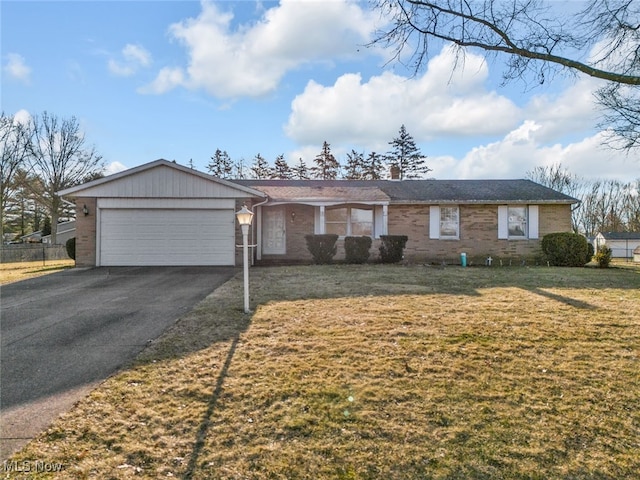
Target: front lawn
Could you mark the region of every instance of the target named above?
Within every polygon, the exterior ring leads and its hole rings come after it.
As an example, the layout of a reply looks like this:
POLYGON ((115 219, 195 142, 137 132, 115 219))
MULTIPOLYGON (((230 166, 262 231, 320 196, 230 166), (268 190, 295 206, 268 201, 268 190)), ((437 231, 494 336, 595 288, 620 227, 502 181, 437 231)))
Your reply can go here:
POLYGON ((75 264, 74 260, 69 259, 67 260, 55 260, 24 262, 17 262, 0 264, 0 285, 2 285, 40 276, 60 271, 68 268, 72 268, 75 264))
POLYGON ((109 379, 12 460, 64 463, 64 473, 48 474, 57 478, 338 479, 637 479, 640 463, 640 271, 631 269, 486 267, 475 268, 371 265, 257 268, 251 270, 253 316, 242 314, 242 275, 233 278, 177 323, 165 336, 148 347, 132 367, 109 379))

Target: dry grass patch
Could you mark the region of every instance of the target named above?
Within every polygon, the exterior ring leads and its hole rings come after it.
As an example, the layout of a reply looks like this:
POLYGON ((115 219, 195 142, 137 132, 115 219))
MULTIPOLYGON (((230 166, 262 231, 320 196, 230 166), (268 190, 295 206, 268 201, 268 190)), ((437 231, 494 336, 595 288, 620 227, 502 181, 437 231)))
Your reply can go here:
POLYGON ((67 260, 47 260, 43 266, 43 261, 6 263, 0 265, 0 285, 11 283, 18 281, 45 275, 76 266, 74 260, 69 259, 67 260))
POLYGON ((630 270, 522 268, 471 269, 386 266, 339 266, 253 269, 252 273, 253 303, 260 304, 252 318, 241 314, 241 276, 224 285, 144 352, 133 367, 107 381, 14 459, 41 459, 65 464, 65 473, 54 478, 97 478, 162 477, 236 479, 446 479, 593 479, 635 478, 640 468, 640 359, 640 273, 630 270))

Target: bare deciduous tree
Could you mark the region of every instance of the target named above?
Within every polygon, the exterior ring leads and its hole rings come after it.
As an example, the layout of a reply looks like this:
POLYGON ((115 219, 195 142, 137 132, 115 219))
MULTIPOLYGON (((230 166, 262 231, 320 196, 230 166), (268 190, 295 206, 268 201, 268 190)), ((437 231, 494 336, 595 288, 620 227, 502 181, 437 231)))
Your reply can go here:
POLYGON ((27 154, 27 148, 28 138, 26 126, 20 122, 12 115, 5 115, 3 111, 0 117, 0 242, 4 240, 5 213, 7 210, 8 202, 15 190, 16 183, 14 179, 20 168, 23 168, 27 154))
POLYGON ((101 162, 102 157, 96 153, 95 148, 86 146, 84 135, 81 131, 77 117, 61 118, 45 112, 41 115, 33 116, 29 127, 30 131, 30 141, 28 145, 28 160, 32 173, 39 177, 44 187, 42 192, 33 191, 36 201, 47 210, 51 219, 52 229, 52 243, 56 243, 56 238, 58 219, 63 207, 62 199, 55 193, 61 190, 82 183, 87 179, 99 174, 103 169, 101 162))
POLYGON ((629 150, 640 146, 640 7, 637 0, 590 0, 582 10, 565 3, 564 8, 574 8, 574 12, 558 12, 558 4, 542 0, 372 0, 374 5, 389 22, 388 26, 379 32, 371 44, 390 46, 394 49, 396 60, 404 61, 406 57, 411 67, 417 72, 430 57, 432 43, 449 42, 457 48, 457 66, 464 66, 464 53, 466 48, 478 48, 494 56, 505 55, 506 65, 504 80, 528 79, 530 74, 541 84, 561 70, 588 75, 609 82, 595 94, 597 102, 604 108, 605 114, 602 125, 612 130, 623 142, 610 142, 613 146, 629 150))

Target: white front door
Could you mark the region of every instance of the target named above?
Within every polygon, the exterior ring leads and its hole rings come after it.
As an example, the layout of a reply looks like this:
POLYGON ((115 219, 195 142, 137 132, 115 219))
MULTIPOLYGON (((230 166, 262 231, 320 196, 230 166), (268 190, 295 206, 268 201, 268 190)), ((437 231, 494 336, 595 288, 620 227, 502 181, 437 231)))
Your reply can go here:
POLYGON ((286 236, 285 209, 282 205, 278 207, 273 207, 263 208, 263 219, 262 223, 263 233, 263 240, 262 253, 268 255, 281 255, 286 253, 286 236))

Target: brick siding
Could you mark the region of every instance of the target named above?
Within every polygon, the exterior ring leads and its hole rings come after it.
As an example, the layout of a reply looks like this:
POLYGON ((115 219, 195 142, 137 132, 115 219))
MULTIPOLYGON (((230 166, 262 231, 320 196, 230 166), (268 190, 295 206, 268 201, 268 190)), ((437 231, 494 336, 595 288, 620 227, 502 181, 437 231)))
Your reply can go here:
POLYGON ((76 206, 76 267, 88 267, 96 265, 96 198, 79 198, 75 200, 76 206), (85 216, 82 211, 85 204, 88 208, 89 214, 85 216))
MULTIPOLYGON (((571 214, 569 205, 539 205, 539 239, 511 240, 498 240, 498 205, 460 205, 460 240, 429 239, 429 213, 430 209, 428 205, 390 205, 388 212, 388 234, 393 235, 408 235, 408 240, 405 250, 405 258, 407 262, 440 263, 460 263, 460 253, 465 252, 470 262, 482 264, 489 255, 497 262, 501 260, 506 262, 535 261, 541 254, 540 246, 542 237, 549 233, 571 231, 571 214)), ((287 205, 285 213, 287 234, 286 235, 286 255, 263 255, 264 263, 281 261, 310 262, 312 258, 307 249, 304 236, 314 232, 314 207, 302 205, 287 205), (295 220, 290 216, 295 211, 295 220)), ((380 240, 374 240, 371 250, 370 260, 377 260, 380 240)), ((338 251, 335 260, 344 259, 344 240, 338 240, 338 251)))

